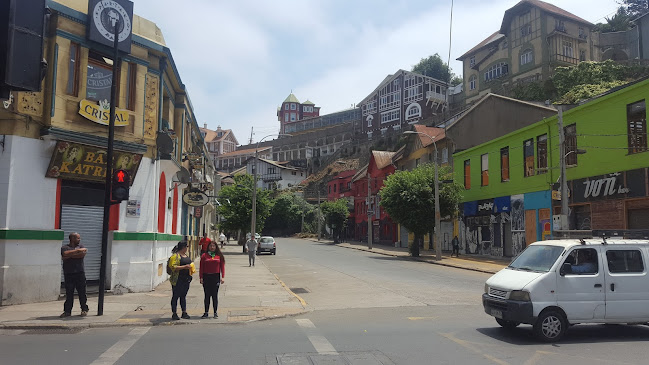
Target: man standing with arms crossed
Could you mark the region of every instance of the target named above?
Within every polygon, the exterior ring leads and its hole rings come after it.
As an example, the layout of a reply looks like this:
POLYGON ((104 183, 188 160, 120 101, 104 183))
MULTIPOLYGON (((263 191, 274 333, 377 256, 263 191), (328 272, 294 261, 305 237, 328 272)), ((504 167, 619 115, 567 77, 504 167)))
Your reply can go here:
POLYGON ((80 242, 80 233, 72 232, 69 236, 69 244, 61 246, 61 254, 63 261, 63 269, 65 282, 66 298, 64 305, 64 312, 59 316, 62 318, 71 316, 71 312, 73 305, 75 288, 78 293, 81 310, 81 316, 87 316, 89 309, 87 305, 86 286, 86 281, 84 265, 84 260, 87 250, 80 242))

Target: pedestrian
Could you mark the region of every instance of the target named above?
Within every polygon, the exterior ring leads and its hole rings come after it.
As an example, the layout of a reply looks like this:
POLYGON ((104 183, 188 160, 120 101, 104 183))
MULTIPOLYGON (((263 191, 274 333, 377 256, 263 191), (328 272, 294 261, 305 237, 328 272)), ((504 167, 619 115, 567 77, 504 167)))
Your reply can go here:
POLYGON ((228 232, 226 234, 227 243, 231 242, 230 241, 231 234, 232 233, 228 232))
POLYGON ((459 240, 456 234, 452 240, 452 252, 451 256, 452 258, 455 253, 456 257, 459 257, 459 240))
POLYGON ((200 282, 203 286, 204 292, 204 304, 205 312, 201 318, 208 318, 208 314, 211 298, 214 312, 214 318, 218 318, 217 310, 218 308, 218 293, 220 285, 224 283, 225 269, 225 260, 222 252, 215 242, 211 242, 208 246, 207 252, 201 256, 199 272, 200 282))
POLYGON ((182 312, 181 318, 186 319, 190 319, 190 317, 187 313, 186 298, 190 285, 192 279, 192 275, 195 270, 193 262, 187 255, 188 245, 187 241, 180 241, 172 250, 173 254, 169 261, 169 267, 173 270, 169 280, 172 286, 172 297, 171 301, 172 317, 173 320, 178 320, 180 319, 177 314, 177 305, 179 299, 182 312))
POLYGON ((221 243, 221 247, 223 248, 225 244, 226 238, 225 234, 222 231, 219 237, 220 243, 221 243))
POLYGON ((210 238, 207 235, 207 233, 204 233, 203 237, 199 242, 199 243, 201 247, 201 255, 206 252, 207 252, 207 248, 209 243, 212 242, 210 238))
POLYGON ((59 316, 62 318, 71 316, 74 299, 74 292, 76 288, 81 309, 81 316, 87 316, 89 309, 87 305, 86 285, 86 281, 84 265, 84 258, 88 251, 80 242, 81 237, 79 233, 74 232, 69 234, 69 244, 61 246, 61 254, 63 262, 63 268, 66 293, 66 299, 64 303, 64 312, 59 316))
POLYGON ((258 244, 254 236, 250 236, 252 237, 246 242, 246 246, 245 247, 248 253, 249 259, 249 267, 255 265, 255 255, 258 248, 258 244))

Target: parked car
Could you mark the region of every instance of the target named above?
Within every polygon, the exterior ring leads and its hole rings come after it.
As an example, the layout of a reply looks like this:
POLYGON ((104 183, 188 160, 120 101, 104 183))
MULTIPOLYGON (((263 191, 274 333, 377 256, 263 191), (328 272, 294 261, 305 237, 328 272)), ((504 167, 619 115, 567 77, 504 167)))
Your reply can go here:
POLYGON ((649 323, 649 282, 646 278, 649 260, 649 230, 637 237, 637 232, 628 232, 638 239, 611 237, 613 233, 592 231, 595 238, 550 240, 537 242, 530 245, 508 266, 494 275, 486 281, 482 299, 485 312, 494 317, 500 326, 510 330, 522 323, 531 324, 535 335, 544 342, 558 342, 570 326, 582 323, 626 324, 631 323, 649 323))
MULTIPOLYGON (((246 246, 245 242, 246 242, 251 239, 251 234, 249 231, 246 235, 246 240, 243 245, 243 253, 247 252, 246 251, 246 246)), ((261 237, 259 233, 255 233, 255 238, 259 243, 259 241, 261 237)))
POLYGON ((276 254, 276 242, 273 237, 269 236, 264 236, 260 238, 259 243, 259 248, 258 246, 257 254, 259 254, 263 252, 268 252, 274 255, 276 254))

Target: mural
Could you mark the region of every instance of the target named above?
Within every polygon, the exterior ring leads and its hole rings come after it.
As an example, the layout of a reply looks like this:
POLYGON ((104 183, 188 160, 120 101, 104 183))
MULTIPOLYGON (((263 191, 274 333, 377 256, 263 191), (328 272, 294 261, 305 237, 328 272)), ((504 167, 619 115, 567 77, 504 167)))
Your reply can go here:
POLYGON ((525 219, 524 198, 523 194, 511 195, 511 220, 512 242, 512 255, 515 256, 519 254, 526 247, 525 230, 525 219))

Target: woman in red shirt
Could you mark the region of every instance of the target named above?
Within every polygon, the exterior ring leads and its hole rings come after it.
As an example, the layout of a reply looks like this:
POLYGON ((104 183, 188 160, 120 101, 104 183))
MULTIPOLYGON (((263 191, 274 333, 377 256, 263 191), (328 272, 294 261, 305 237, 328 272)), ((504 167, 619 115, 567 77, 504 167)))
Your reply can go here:
POLYGON ((214 318, 218 318, 217 312, 218 302, 218 292, 220 284, 224 283, 223 278, 225 274, 225 260, 221 251, 215 242, 210 242, 207 247, 207 251, 201 256, 199 272, 200 282, 203 286, 205 296, 204 300, 205 312, 201 318, 208 318, 208 314, 210 302, 210 298, 212 299, 214 312, 214 318))

